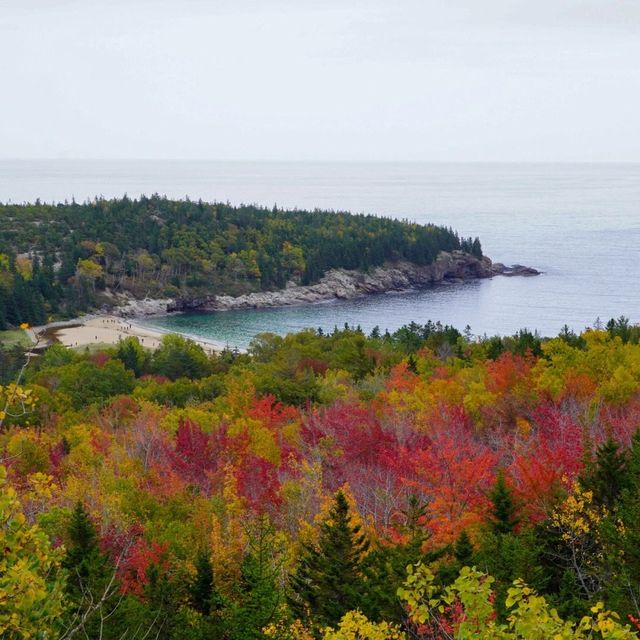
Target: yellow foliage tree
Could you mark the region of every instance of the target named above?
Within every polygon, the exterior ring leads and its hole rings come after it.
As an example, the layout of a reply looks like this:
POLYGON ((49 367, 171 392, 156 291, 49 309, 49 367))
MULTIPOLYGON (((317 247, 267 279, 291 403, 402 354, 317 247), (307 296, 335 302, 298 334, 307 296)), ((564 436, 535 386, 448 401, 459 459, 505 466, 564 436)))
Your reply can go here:
POLYGON ((442 592, 435 586, 435 576, 429 567, 420 564, 408 567, 408 578, 397 594, 406 605, 410 622, 418 628, 429 626, 437 629, 438 637, 460 640, 596 640, 628 640, 637 639, 637 635, 626 625, 621 624, 617 614, 605 610, 602 604, 598 603, 591 608, 592 615, 583 617, 578 623, 562 620, 555 609, 551 608, 545 599, 521 580, 516 580, 508 591, 506 605, 510 612, 506 624, 497 622, 494 613, 492 585, 495 579, 472 568, 464 567, 456 581, 442 592), (447 620, 447 615, 453 606, 458 609, 455 622, 447 620))
POLYGON ((216 586, 224 592, 230 590, 235 581, 239 578, 240 565, 248 543, 245 527, 246 522, 246 507, 243 500, 239 495, 234 470, 230 464, 225 469, 225 479, 223 493, 224 513, 213 515, 211 533, 211 557, 216 579, 216 586))
POLYGON ((11 383, 5 386, 0 385, 0 429, 9 420, 15 421, 31 414, 34 410, 36 405, 36 401, 32 390, 15 383, 11 383))
POLYGON ((322 640, 400 640, 404 637, 401 631, 397 626, 387 622, 375 623, 367 619, 367 617, 358 611, 351 611, 344 615, 339 624, 337 629, 327 628, 324 630, 322 640))
POLYGON ((79 259, 77 265, 77 275, 90 283, 92 287, 95 287, 95 281, 99 278, 103 276, 103 267, 94 261, 89 259, 79 259))
POLYGON ((61 549, 53 550, 45 533, 37 525, 29 526, 13 488, 8 485, 5 468, 0 466, 0 547, 4 551, 0 557, 0 637, 6 640, 30 639, 45 640, 57 638, 58 623, 65 609, 63 597, 64 582, 60 569, 61 549))

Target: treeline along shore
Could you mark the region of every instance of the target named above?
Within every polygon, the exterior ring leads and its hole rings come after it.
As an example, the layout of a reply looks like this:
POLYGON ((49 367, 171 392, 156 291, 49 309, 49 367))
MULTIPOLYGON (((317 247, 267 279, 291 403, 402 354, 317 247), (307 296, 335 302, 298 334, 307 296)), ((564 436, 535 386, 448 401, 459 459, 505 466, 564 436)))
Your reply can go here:
POLYGON ((483 255, 479 238, 463 238, 450 228, 345 212, 268 209, 251 205, 235 207, 227 204, 185 200, 176 201, 156 196, 75 203, 0 205, 0 329, 25 323, 41 326, 51 319, 70 318, 92 310, 121 308, 121 312, 130 315, 192 309, 210 310, 280 306, 422 287, 441 282, 506 275, 536 275, 537 271, 524 267, 506 268, 483 255))

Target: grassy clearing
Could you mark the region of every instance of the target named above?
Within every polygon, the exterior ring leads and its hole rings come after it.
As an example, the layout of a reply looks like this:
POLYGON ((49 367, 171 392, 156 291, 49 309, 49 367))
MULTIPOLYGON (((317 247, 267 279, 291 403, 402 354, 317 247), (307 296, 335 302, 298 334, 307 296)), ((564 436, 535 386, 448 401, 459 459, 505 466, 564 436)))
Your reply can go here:
POLYGON ((68 348, 76 352, 88 352, 92 354, 105 351, 109 349, 113 349, 115 345, 108 343, 99 342, 86 345, 83 345, 75 347, 70 347, 68 348))
POLYGON ((16 346, 28 347, 32 344, 32 340, 27 332, 21 329, 16 329, 14 330, 0 331, 0 344, 2 347, 9 348, 16 346))

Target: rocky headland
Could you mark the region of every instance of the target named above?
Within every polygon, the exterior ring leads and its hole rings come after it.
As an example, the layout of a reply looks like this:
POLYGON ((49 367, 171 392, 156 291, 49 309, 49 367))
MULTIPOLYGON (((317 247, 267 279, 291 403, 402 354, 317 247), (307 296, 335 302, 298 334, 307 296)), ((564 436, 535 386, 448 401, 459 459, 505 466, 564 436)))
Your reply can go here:
POLYGON ((487 257, 478 258, 460 251, 442 252, 431 265, 421 266, 403 261, 373 268, 368 272, 332 268, 318 283, 306 286, 290 282, 285 289, 247 294, 235 297, 226 295, 178 298, 174 300, 132 301, 120 310, 123 315, 143 315, 160 312, 159 306, 166 312, 211 311, 280 307, 315 303, 336 299, 350 299, 367 295, 419 289, 434 285, 459 282, 496 276, 533 276, 541 273, 533 268, 517 265, 508 267, 500 263, 494 263, 487 257))

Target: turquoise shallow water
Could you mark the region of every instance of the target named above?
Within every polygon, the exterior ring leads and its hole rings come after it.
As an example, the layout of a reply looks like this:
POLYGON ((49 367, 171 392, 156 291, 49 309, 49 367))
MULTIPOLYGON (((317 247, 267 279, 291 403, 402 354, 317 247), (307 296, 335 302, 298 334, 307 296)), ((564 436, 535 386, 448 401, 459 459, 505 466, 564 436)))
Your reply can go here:
POLYGON ((622 314, 640 322, 640 164, 615 165, 529 164, 441 164, 243 163, 151 161, 1 161, 0 166, 0 201, 84 199, 98 194, 113 196, 158 192, 174 197, 256 203, 286 207, 344 209, 449 225, 464 235, 480 235, 485 253, 497 261, 530 265, 546 272, 537 278, 501 278, 397 295, 380 295, 365 299, 274 310, 227 312, 209 315, 197 314, 150 320, 150 324, 238 346, 246 346, 253 334, 263 331, 282 333, 310 326, 330 329, 348 322, 369 330, 375 326, 394 329, 410 321, 439 320, 462 328, 469 323, 475 334, 511 333, 524 326, 555 335, 565 323, 577 330, 594 323, 597 317, 604 319, 622 314))

